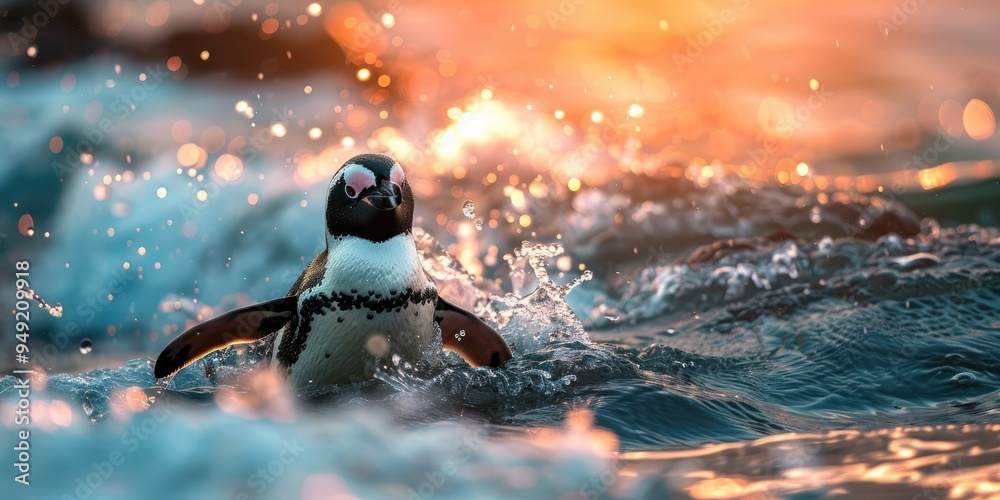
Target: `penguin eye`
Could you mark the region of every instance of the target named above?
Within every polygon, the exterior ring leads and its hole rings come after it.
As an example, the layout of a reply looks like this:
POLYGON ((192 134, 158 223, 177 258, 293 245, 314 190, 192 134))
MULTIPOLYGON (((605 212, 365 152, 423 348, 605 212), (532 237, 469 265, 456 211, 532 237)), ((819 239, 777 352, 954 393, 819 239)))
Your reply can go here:
POLYGON ((392 168, 390 172, 390 181, 395 184, 401 186, 405 179, 403 170, 397 162, 392 168))
POLYGON ((349 165, 344 175, 345 188, 345 192, 348 197, 352 199, 356 198, 366 189, 375 186, 376 182, 375 176, 371 171, 364 167, 359 165, 349 165))

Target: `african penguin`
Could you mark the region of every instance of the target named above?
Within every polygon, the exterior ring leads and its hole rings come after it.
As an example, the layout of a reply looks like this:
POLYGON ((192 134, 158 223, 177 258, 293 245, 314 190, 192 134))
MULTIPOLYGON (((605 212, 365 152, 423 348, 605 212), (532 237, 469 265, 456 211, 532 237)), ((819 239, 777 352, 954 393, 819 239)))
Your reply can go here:
POLYGON ((498 367, 512 357, 510 348, 498 333, 475 316, 439 298, 434 283, 425 274, 412 236, 413 194, 400 164, 386 155, 362 154, 347 161, 333 177, 328 191, 326 206, 326 249, 312 260, 285 297, 231 311, 192 327, 170 342, 157 358, 153 374, 158 378, 168 377, 214 350, 271 336, 270 362, 288 375, 293 387, 302 388, 355 382, 371 378, 377 366, 396 356, 412 363, 418 360, 439 329, 444 347, 455 351, 472 365, 498 367))

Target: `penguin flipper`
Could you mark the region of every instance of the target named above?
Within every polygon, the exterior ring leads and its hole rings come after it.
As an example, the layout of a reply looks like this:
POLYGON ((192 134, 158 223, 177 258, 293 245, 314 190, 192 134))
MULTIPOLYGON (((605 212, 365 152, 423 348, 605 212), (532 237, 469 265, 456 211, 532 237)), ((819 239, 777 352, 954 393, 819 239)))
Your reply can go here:
POLYGON ((456 352, 472 366, 486 366, 497 368, 513 357, 509 346, 499 333, 473 314, 458 307, 439 297, 436 304, 435 319, 441 329, 442 339, 444 348, 456 352))
POLYGON ((278 330, 290 321, 297 312, 298 296, 292 295, 234 310, 194 326, 172 340, 157 357, 154 368, 154 374, 157 379, 170 376, 213 351, 235 344, 254 342, 278 330))

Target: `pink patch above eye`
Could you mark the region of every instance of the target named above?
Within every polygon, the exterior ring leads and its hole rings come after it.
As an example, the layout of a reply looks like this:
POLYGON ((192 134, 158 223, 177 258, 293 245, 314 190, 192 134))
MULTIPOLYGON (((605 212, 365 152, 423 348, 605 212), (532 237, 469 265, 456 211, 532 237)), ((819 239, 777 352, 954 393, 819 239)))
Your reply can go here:
POLYGON ((396 184, 401 186, 405 179, 403 170, 397 162, 392 168, 390 172, 390 181, 396 184))
POLYGON ((345 193, 351 198, 355 198, 363 191, 368 188, 375 186, 376 180, 375 176, 371 171, 364 167, 359 165, 349 165, 344 173, 345 193))

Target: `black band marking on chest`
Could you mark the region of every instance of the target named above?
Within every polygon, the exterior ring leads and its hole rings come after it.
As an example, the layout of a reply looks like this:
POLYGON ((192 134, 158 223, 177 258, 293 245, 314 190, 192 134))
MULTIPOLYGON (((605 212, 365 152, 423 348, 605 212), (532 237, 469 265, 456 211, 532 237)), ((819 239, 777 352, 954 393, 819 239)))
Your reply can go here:
MULTIPOLYGON (((335 294, 321 293, 301 300, 299 314, 295 315, 284 335, 278 348, 277 360, 288 372, 304 349, 313 318, 318 315, 325 315, 329 312, 348 311, 356 309, 366 309, 370 312, 367 315, 368 319, 373 319, 374 315, 389 312, 399 313, 411 304, 424 304, 437 302, 437 288, 429 287, 416 291, 409 288, 400 293, 392 292, 388 297, 372 292, 365 294, 359 294, 354 290, 349 293, 339 292, 335 294)), ((342 322, 343 318, 338 316, 338 322, 342 322)))

